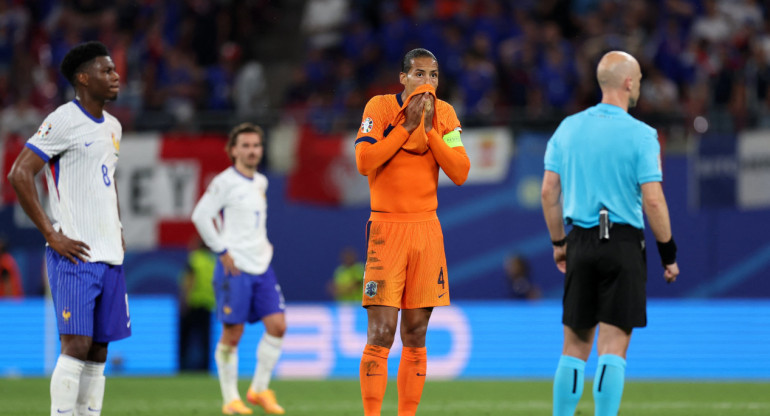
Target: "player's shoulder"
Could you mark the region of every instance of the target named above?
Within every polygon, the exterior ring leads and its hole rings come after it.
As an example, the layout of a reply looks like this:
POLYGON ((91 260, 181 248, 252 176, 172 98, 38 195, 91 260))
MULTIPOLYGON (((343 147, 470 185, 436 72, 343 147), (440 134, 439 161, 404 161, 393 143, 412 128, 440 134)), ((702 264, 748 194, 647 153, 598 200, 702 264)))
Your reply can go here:
POLYGON ((638 132, 640 137, 647 139, 653 138, 657 138, 657 130, 648 124, 629 115, 630 122, 637 132, 638 132))
POLYGON ((395 94, 387 94, 383 95, 376 95, 369 99, 367 103, 367 108, 371 110, 379 110, 398 109, 400 108, 395 94))
POLYGON ((70 120, 73 115, 80 111, 80 110, 74 102, 75 101, 70 101, 60 105, 45 118, 50 121, 55 120, 70 120))
POLYGON ((436 108, 440 110, 450 110, 453 112, 455 111, 453 106, 448 102, 438 98, 436 98, 436 108))
POLYGON ((120 121, 114 116, 105 110, 106 111, 103 111, 105 121, 112 125, 116 125, 122 132, 122 127, 120 121))

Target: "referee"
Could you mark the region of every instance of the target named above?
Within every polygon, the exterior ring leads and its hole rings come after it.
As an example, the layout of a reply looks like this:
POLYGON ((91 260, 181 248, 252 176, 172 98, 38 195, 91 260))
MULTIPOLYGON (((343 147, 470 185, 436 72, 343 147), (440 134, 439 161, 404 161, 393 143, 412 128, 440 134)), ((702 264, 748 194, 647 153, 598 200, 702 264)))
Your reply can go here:
POLYGON ((563 305, 564 345, 553 384, 553 416, 573 415, 583 391, 585 363, 590 353, 598 323, 598 364, 593 387, 596 416, 618 415, 624 385, 625 359, 633 328, 646 326, 646 283, 647 275, 642 208, 647 214, 649 224, 656 239, 664 270, 663 276, 668 283, 674 282, 679 273, 667 206, 661 185, 660 148, 655 130, 627 113, 629 107, 635 107, 640 94, 641 71, 637 60, 625 52, 613 51, 603 56, 597 67, 597 77, 602 93, 602 103, 564 119, 548 142, 545 158, 545 169, 541 199, 545 218, 552 239, 554 260, 558 269, 566 275, 563 305), (569 235, 565 236, 564 223, 573 225, 569 235))

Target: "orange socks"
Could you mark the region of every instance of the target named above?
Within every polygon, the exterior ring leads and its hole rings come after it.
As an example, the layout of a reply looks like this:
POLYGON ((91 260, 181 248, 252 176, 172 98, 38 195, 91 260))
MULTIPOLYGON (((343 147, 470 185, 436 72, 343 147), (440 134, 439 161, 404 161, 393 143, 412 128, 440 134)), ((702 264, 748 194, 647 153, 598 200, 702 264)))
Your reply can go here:
POLYGON ((360 366, 360 382, 365 416, 380 416, 381 408, 387 384, 387 361, 389 349, 384 347, 367 344, 364 350, 360 366))
POLYGON ((398 416, 404 416, 415 415, 423 390, 425 384, 427 363, 426 348, 403 347, 399 369, 397 382, 398 388, 398 416))

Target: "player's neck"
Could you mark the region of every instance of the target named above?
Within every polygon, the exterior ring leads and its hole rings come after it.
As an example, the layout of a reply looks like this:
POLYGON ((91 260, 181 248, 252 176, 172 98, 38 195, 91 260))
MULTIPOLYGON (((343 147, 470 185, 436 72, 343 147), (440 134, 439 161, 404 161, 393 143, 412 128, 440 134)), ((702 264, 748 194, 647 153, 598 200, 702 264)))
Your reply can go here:
POLYGON ((240 174, 248 178, 253 178, 256 172, 256 169, 251 169, 245 166, 238 163, 235 163, 233 166, 240 174))
POLYGON ((103 117, 103 113, 105 102, 101 100, 96 100, 91 97, 87 94, 76 94, 76 100, 78 100, 82 108, 95 118, 99 119, 103 117))
POLYGON ((628 93, 622 91, 616 90, 606 90, 602 92, 602 99, 601 103, 613 105, 621 108, 626 112, 628 112, 628 103, 629 98, 628 93))

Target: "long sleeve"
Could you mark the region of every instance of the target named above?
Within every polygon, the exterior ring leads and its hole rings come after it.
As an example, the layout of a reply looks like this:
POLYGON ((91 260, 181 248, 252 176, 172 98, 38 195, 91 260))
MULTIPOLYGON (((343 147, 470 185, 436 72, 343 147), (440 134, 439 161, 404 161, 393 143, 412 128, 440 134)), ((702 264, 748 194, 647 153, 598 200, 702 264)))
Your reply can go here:
MULTIPOLYGON (((404 129, 402 125, 398 125, 390 131, 386 137, 368 140, 358 139, 355 150, 357 168, 362 175, 367 176, 373 172, 393 157, 399 150, 409 137, 409 133, 404 129)), ((371 139, 367 136, 366 139, 371 139)))
POLYGON ((443 139, 436 129, 432 129, 428 134, 428 143, 436 161, 449 178, 458 186, 463 184, 467 179, 470 168, 470 161, 463 146, 450 147, 443 139))
POLYGON ((212 183, 199 201, 194 209, 191 219, 205 244, 214 252, 218 254, 224 253, 227 249, 222 238, 214 225, 214 219, 218 214, 224 205, 221 200, 221 195, 224 191, 213 182, 212 183))

